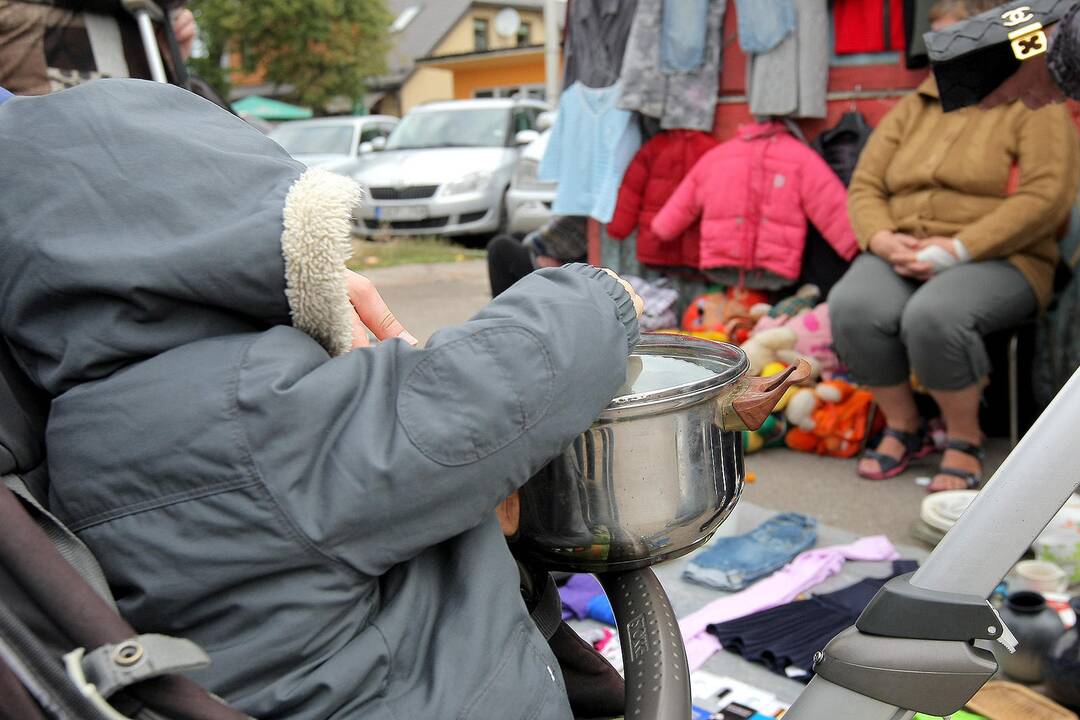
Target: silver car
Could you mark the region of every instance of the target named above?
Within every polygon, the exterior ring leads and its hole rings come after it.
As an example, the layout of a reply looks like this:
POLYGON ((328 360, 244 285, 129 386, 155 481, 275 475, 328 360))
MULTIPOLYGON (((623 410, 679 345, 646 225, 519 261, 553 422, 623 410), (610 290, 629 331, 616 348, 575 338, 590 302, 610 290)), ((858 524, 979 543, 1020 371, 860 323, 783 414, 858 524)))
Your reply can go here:
POLYGON ((543 131, 540 137, 524 148, 517 163, 507 198, 509 218, 509 232, 516 234, 527 234, 544 226, 550 219, 552 214, 551 209, 555 199, 557 184, 553 181, 538 180, 538 169, 548 144, 550 129, 544 129, 544 124, 550 126, 542 115, 540 120, 543 131))
POLYGON ((538 139, 537 120, 549 107, 540 101, 525 99, 476 99, 433 103, 410 110, 384 144, 375 143, 378 152, 366 155, 354 177, 366 188, 368 199, 358 213, 355 229, 359 235, 486 234, 506 228, 506 195, 521 147, 538 139))
POLYGON ((268 135, 299 161, 310 167, 319 167, 336 173, 350 176, 356 172, 360 160, 365 153, 371 151, 372 141, 387 137, 399 121, 396 117, 380 115, 332 117, 285 122, 273 129, 268 135))

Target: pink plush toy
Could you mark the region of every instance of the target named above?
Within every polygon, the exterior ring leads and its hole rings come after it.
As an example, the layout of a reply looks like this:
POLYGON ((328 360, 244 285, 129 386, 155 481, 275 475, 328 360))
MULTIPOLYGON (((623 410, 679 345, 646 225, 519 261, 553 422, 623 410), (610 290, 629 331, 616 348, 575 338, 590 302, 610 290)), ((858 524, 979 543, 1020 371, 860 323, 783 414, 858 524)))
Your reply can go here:
POLYGON ((787 355, 807 357, 813 361, 815 369, 819 369, 822 379, 830 380, 840 368, 840 362, 832 348, 831 326, 826 303, 822 303, 812 309, 804 310, 792 317, 786 316, 775 318, 766 316, 760 318, 751 337, 751 342, 757 333, 777 327, 782 327, 794 332, 796 336, 795 345, 790 351, 786 350, 780 353, 780 361, 791 362, 787 355))
POLYGON ((828 381, 840 367, 840 362, 832 346, 831 324, 826 303, 822 303, 811 309, 794 316, 786 325, 795 331, 798 336, 794 350, 801 355, 815 359, 820 366, 822 377, 828 381))

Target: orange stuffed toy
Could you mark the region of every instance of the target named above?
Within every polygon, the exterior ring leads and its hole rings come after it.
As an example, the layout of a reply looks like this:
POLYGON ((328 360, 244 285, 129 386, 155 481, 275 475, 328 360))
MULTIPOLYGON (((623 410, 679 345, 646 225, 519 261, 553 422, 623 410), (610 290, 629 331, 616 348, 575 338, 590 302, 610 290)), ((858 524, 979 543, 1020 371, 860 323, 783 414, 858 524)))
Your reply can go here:
POLYGON ((858 389, 843 381, 836 380, 821 383, 813 390, 802 390, 803 398, 793 397, 788 407, 788 418, 793 427, 786 435, 785 442, 791 449, 836 457, 851 457, 858 453, 868 432, 873 434, 883 421, 879 413, 875 419, 874 428, 868 428, 873 399, 868 391, 858 389), (812 395, 812 410, 807 417, 806 410, 811 400, 806 393, 812 395))
POLYGON ((758 291, 733 287, 721 292, 711 292, 696 297, 688 306, 682 317, 682 330, 705 337, 707 333, 723 333, 727 338, 737 343, 743 342, 749 335, 753 328, 756 320, 752 317, 751 308, 767 299, 767 294, 758 291))

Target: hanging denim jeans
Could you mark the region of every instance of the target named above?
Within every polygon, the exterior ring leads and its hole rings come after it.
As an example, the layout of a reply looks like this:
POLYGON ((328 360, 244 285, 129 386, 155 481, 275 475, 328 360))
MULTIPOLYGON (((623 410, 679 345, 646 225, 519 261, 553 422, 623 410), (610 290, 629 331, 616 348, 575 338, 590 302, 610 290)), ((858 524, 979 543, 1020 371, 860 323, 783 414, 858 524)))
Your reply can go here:
POLYGON ((741 590, 755 581, 780 569, 801 552, 813 545, 816 540, 816 519, 795 513, 784 513, 772 517, 748 534, 718 539, 693 558, 684 571, 684 579, 730 592, 741 590))
POLYGON ((739 44, 744 52, 750 54, 764 54, 776 48, 796 27, 796 13, 793 0, 736 0, 739 44))
POLYGON ((707 36, 709 0, 664 0, 662 12, 661 31, 661 69, 665 74, 695 71, 703 62, 707 36))

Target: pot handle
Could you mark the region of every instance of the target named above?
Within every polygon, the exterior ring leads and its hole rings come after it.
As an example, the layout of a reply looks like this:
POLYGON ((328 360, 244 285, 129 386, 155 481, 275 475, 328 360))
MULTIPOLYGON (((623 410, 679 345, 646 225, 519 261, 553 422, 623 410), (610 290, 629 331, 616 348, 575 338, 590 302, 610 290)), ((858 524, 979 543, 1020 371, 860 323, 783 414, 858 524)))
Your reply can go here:
POLYGON ((721 423, 724 430, 756 430, 762 425, 789 388, 810 378, 813 371, 809 361, 804 358, 799 358, 796 364, 790 366, 782 372, 772 376, 745 378, 739 382, 743 387, 737 389, 722 401, 720 412, 721 423))
POLYGON ((596 574, 611 603, 617 621, 624 664, 626 701, 625 717, 653 720, 685 720, 691 716, 692 708, 688 666, 680 630, 666 593, 651 569, 643 568, 625 572, 596 574))

